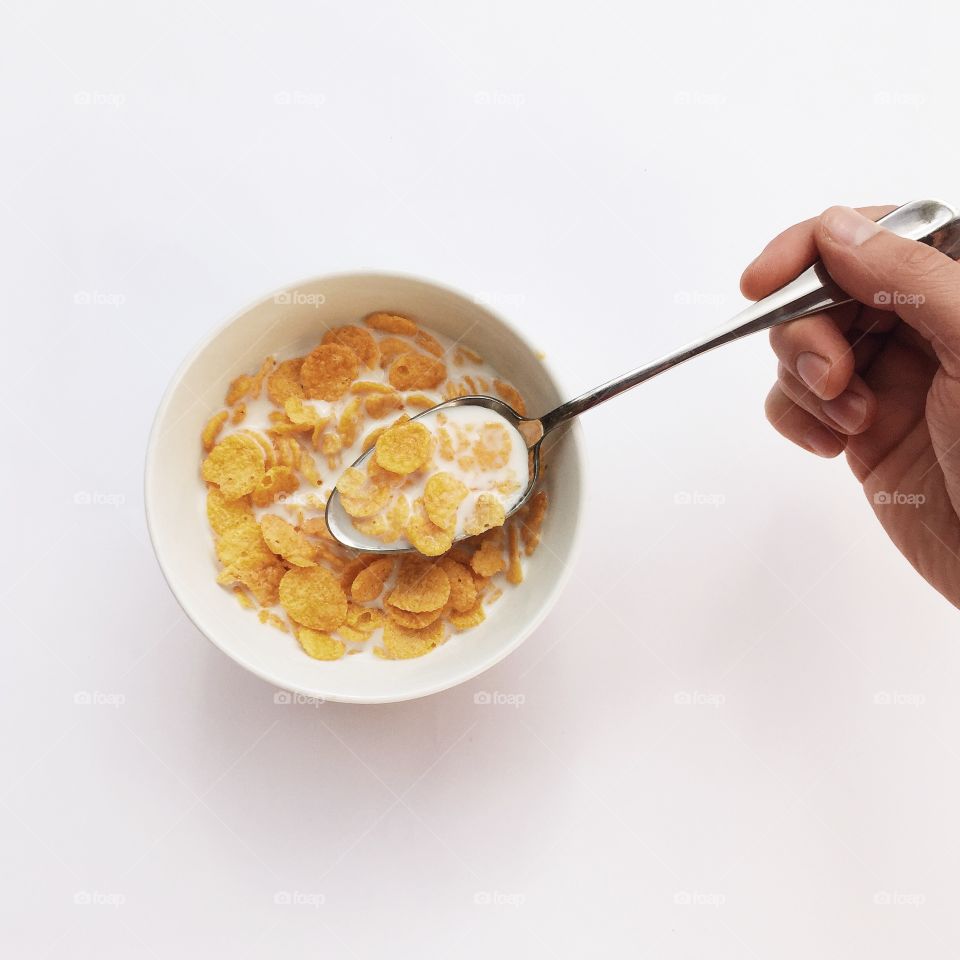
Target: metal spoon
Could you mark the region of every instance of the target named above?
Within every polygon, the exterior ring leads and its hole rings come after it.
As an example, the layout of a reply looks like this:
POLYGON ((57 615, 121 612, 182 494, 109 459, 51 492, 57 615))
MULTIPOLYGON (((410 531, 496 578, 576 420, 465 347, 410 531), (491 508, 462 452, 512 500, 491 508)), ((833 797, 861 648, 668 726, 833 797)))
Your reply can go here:
MULTIPOLYGON (((544 439, 552 432, 589 409, 697 355, 750 334, 849 302, 853 299, 840 289, 829 276, 822 262, 817 261, 795 279, 765 298, 750 305, 717 331, 672 353, 631 371, 557 407, 539 418, 523 417, 502 400, 486 396, 469 396, 449 400, 422 412, 414 420, 450 407, 469 405, 484 407, 500 415, 519 431, 533 455, 528 487, 507 516, 512 515, 526 503, 532 494, 539 476, 541 447, 544 439)), ((936 199, 907 203, 881 218, 878 223, 902 237, 925 242, 954 259, 960 259, 960 210, 936 199)), ((412 547, 386 545, 358 533, 342 506, 335 489, 326 506, 326 523, 333 537, 345 546, 358 550, 382 553, 410 552, 412 547)), ((354 462, 353 467, 361 467, 373 452, 372 448, 354 462)))

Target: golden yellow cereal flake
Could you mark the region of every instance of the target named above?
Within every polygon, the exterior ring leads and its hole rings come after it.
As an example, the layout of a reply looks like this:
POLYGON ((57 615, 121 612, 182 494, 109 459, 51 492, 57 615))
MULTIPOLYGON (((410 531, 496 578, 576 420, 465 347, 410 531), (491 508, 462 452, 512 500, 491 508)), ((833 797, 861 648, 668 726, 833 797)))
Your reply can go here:
POLYGON ((511 384, 499 379, 494 379, 494 386, 498 396, 514 409, 519 415, 526 416, 526 405, 520 393, 511 384))
POLYGON ((455 528, 458 508, 469 492, 467 486, 450 473, 442 471, 432 475, 425 485, 423 503, 427 515, 434 524, 443 529, 451 531, 455 528))
POLYGON ((290 633, 289 628, 286 622, 276 614, 266 609, 261 609, 258 614, 259 621, 263 624, 268 624, 285 633, 290 633))
POLYGON ((415 322, 403 316, 382 312, 375 312, 364 318, 364 323, 371 328, 388 333, 412 336, 419 330, 415 322))
POLYGON ((380 393, 367 397, 364 406, 367 415, 374 419, 379 419, 387 416, 393 412, 402 409, 404 405, 404 400, 400 394, 391 389, 391 393, 380 393))
POLYGON ((429 333, 421 329, 417 331, 414 337, 416 344, 434 356, 440 358, 444 355, 444 349, 438 340, 429 333))
POLYGON ((365 603, 375 601, 380 595, 386 582, 393 570, 394 562, 391 558, 382 558, 375 560, 359 573, 353 581, 350 592, 353 601, 365 603))
POLYGON ((328 570, 322 567, 293 567, 285 573, 279 585, 279 599, 287 614, 297 623, 315 630, 326 631, 334 630, 346 620, 347 598, 336 577, 328 570))
POLYGON ((217 437, 221 431, 229 416, 228 411, 224 410, 215 414, 208 420, 203 429, 201 435, 202 444, 205 451, 209 453, 213 447, 217 437))
POLYGON ((449 601, 453 611, 459 613, 469 610, 475 603, 477 599, 476 583, 473 575, 467 567, 450 557, 443 557, 440 563, 448 578, 451 589, 449 601))
POLYGON ((259 445, 245 434, 237 433, 229 436, 214 446, 202 466, 202 478, 218 485, 225 498, 231 500, 248 494, 255 489, 264 472, 264 455, 259 445))
POLYGON ((522 582, 524 577, 522 564, 520 559, 519 538, 519 532, 515 523, 511 523, 507 530, 508 544, 508 560, 506 574, 507 581, 512 584, 518 584, 522 582))
POLYGON ((340 417, 338 424, 338 431, 344 448, 353 445, 357 438, 363 417, 362 408, 363 401, 361 397, 357 396, 350 401, 340 417))
POLYGON ((473 513, 464 526, 464 531, 467 536, 475 536, 493 528, 502 526, 505 521, 505 511, 502 502, 497 498, 489 494, 484 493, 479 495, 474 505, 473 513))
POLYGON ((444 631, 443 620, 438 620, 423 629, 408 629, 389 619, 384 628, 383 647, 374 649, 375 654, 385 659, 408 659, 423 656, 444 642, 444 631))
POLYGON ((404 528, 404 533, 410 543, 417 551, 425 556, 434 557, 444 554, 451 548, 453 531, 452 527, 447 529, 439 526, 431 521, 425 510, 422 498, 417 498, 413 503, 411 513, 404 528))
POLYGON ((261 532, 267 545, 273 553, 297 567, 315 566, 316 548, 307 538, 284 519, 274 514, 266 514, 260 520, 261 532))
POLYGON ((246 374, 242 374, 234 379, 229 385, 225 398, 225 402, 227 406, 231 406, 248 396, 253 386, 253 377, 246 374))
POLYGON ((354 527, 365 535, 379 539, 385 543, 391 543, 401 536, 408 519, 410 510, 409 503, 405 495, 401 494, 390 505, 387 510, 371 517, 354 519, 354 527))
POLYGON ((292 469, 286 466, 273 466, 261 478, 251 495, 254 505, 262 507, 269 505, 278 499, 297 490, 299 486, 299 481, 292 469))
POLYGON ((304 398, 304 392, 300 380, 301 369, 305 359, 304 356, 281 361, 268 377, 266 385, 268 397, 272 403, 279 407, 283 406, 286 400, 291 397, 304 398))
POLYGON ((370 517, 386 507, 391 497, 391 491, 389 486, 372 481, 370 477, 360 469, 352 467, 346 470, 337 481, 337 487, 343 507, 349 516, 357 518, 370 517))
POLYGON ((359 362, 355 353, 348 347, 335 343, 318 345, 305 359, 300 372, 302 386, 307 398, 334 401, 343 395, 357 376, 359 368, 359 362))
POLYGON ((463 345, 459 345, 456 349, 454 356, 455 365, 462 366, 468 363, 479 365, 484 362, 481 355, 463 345))
POLYGON ((401 353, 391 364, 388 373, 388 379, 395 388, 402 391, 435 389, 445 380, 447 373, 445 363, 433 357, 414 352, 401 353))
POLYGON ((446 607, 439 608, 435 610, 418 613, 407 612, 386 601, 384 608, 388 618, 398 624, 409 629, 421 629, 439 620, 444 614, 446 607))
POLYGON ((487 471, 494 471, 502 468, 509 462, 512 446, 511 436, 504 424, 497 422, 483 424, 476 439, 472 445, 472 452, 480 469, 487 471))
POLYGON ((355 630, 368 635, 383 626, 385 619, 384 611, 377 607, 372 607, 351 603, 348 607, 346 624, 355 630))
POLYGON ((323 336, 322 344, 339 344, 352 350, 362 365, 367 368, 372 368, 377 365, 379 358, 379 349, 375 340, 368 330, 356 326, 347 325, 331 329, 323 336))
POLYGON ((394 393, 394 388, 388 384, 377 381, 361 380, 357 380, 351 386, 350 391, 355 394, 388 393, 394 393))
POLYGON ((477 626, 485 620, 485 612, 481 602, 478 599, 477 602, 465 611, 459 612, 451 612, 448 617, 449 622, 454 626, 457 631, 462 631, 477 626))
POLYGON ((378 438, 389 428, 387 425, 376 428, 364 437, 361 446, 361 451, 365 452, 375 445, 378 438))
POLYGON ((228 529, 243 523, 246 519, 251 518, 251 508, 249 500, 245 497, 227 500, 219 488, 215 487, 208 488, 206 509, 208 520, 214 532, 219 535, 225 534, 228 529))
POLYGON ((447 576, 442 567, 436 562, 412 555, 403 555, 396 585, 387 598, 391 604, 403 610, 416 613, 435 610, 444 606, 450 596, 450 584, 447 576))
POLYGON ((534 494, 524 509, 521 516, 523 545, 526 555, 529 556, 533 554, 540 542, 542 525, 548 504, 548 497, 545 491, 540 490, 534 494))
POLYGON ((433 449, 433 439, 428 429, 415 421, 392 427, 379 437, 376 443, 375 458, 379 466, 394 473, 404 475, 412 473, 424 465, 430 457, 433 449))
POLYGON ((470 564, 473 571, 483 577, 490 577, 504 569, 505 563, 501 546, 497 540, 492 538, 482 540, 480 547, 471 558, 470 564))
POLYGON ((311 404, 305 402, 303 398, 292 396, 286 399, 283 404, 285 413, 288 419, 292 424, 310 429, 325 426, 329 420, 329 416, 324 416, 311 404))
POLYGON ((314 659, 331 661, 342 658, 346 648, 343 642, 331 636, 327 633, 302 627, 297 632, 298 641, 305 652, 314 659))
POLYGON ((255 603, 251 600, 244 587, 238 585, 234 587, 232 592, 237 599, 241 606, 245 609, 251 610, 255 608, 255 603))

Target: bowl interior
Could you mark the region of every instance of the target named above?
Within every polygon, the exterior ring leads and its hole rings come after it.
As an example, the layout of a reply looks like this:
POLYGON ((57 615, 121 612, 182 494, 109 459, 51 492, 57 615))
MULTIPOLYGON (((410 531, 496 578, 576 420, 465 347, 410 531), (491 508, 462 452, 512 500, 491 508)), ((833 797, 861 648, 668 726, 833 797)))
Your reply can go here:
POLYGON ((577 428, 568 431, 551 449, 544 481, 550 500, 541 547, 528 565, 527 578, 518 588, 506 589, 480 626, 458 635, 422 659, 389 662, 366 656, 347 657, 335 662, 318 662, 304 655, 294 638, 262 624, 214 581, 218 567, 205 514, 203 485, 199 475, 199 434, 207 418, 221 406, 229 382, 239 373, 255 369, 266 355, 292 356, 312 349, 327 328, 357 321, 370 312, 384 309, 406 314, 482 354, 504 377, 521 389, 532 413, 546 412, 563 399, 555 382, 530 345, 487 308, 455 292, 415 278, 376 274, 352 274, 315 279, 273 294, 236 316, 199 346, 178 370, 158 411, 148 449, 146 473, 147 520, 157 557, 175 596, 199 629, 235 661, 277 686, 312 697, 349 702, 389 702, 423 696, 467 680, 496 663, 517 646, 545 616, 561 588, 572 561, 582 498, 582 462, 577 428))

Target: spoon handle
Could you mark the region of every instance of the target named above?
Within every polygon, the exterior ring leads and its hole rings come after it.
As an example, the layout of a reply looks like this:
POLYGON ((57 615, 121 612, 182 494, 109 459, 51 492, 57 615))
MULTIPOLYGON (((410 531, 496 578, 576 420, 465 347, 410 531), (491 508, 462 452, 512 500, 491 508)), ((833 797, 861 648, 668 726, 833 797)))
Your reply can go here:
MULTIPOLYGON (((752 333, 840 305, 852 300, 829 276, 822 262, 818 260, 795 279, 768 296, 748 306, 720 329, 667 355, 629 372, 561 405, 540 418, 544 435, 562 424, 597 405, 691 358, 752 333)), ((960 259, 960 211, 947 204, 934 200, 908 202, 878 220, 887 229, 903 237, 927 243, 954 259, 960 259)))

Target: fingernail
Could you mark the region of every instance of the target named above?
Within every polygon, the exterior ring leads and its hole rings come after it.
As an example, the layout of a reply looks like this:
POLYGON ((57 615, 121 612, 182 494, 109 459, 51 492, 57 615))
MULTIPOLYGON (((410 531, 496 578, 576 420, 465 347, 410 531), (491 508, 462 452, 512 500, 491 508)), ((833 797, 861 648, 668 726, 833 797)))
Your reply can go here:
POLYGON ((795 362, 797 372, 802 381, 812 390, 819 394, 826 383, 830 368, 830 363, 823 357, 812 352, 803 352, 798 355, 795 362))
POLYGON ((805 436, 804 441, 808 448, 821 457, 831 458, 837 455, 841 446, 840 442, 830 431, 823 427, 815 427, 805 436))
POLYGON ((858 247, 883 229, 872 221, 851 208, 843 206, 831 207, 824 215, 821 222, 826 232, 833 240, 842 245, 854 247, 858 247))
POLYGON ((823 402, 822 407, 823 412, 845 432, 852 433, 859 429, 865 420, 867 409, 867 404, 864 398, 848 390, 835 399, 823 402))

